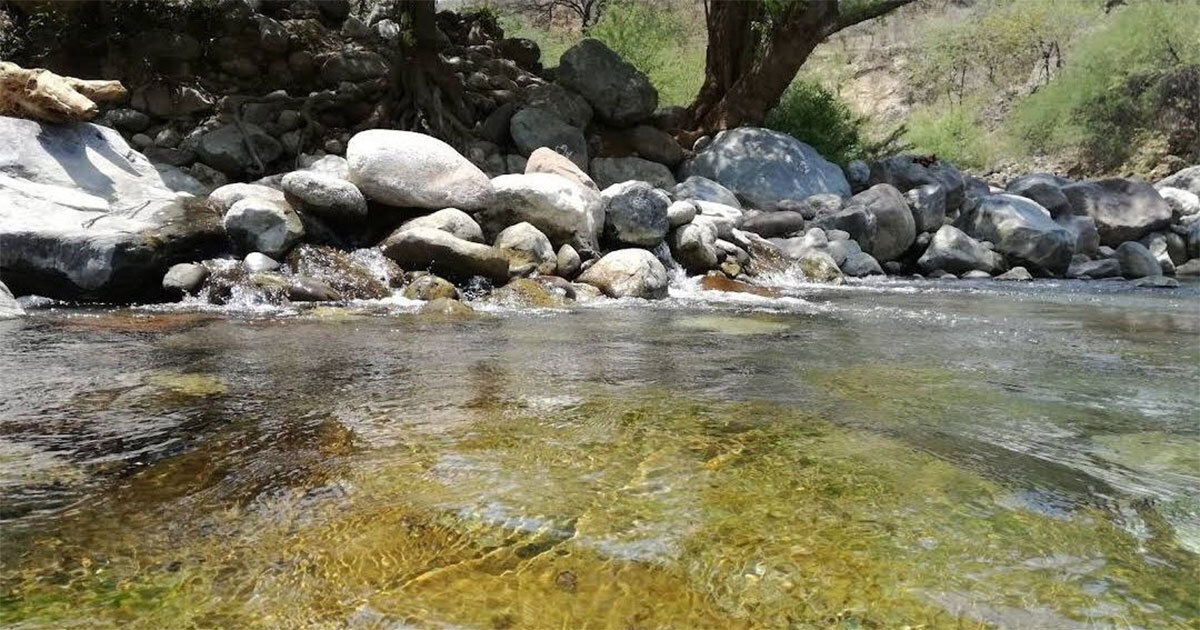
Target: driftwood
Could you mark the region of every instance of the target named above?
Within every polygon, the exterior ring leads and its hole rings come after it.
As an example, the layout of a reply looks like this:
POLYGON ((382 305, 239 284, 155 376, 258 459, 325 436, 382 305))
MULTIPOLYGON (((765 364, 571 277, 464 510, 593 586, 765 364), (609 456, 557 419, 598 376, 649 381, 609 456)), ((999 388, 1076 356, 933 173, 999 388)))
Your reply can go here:
POLYGON ((25 69, 12 63, 0 61, 0 115, 53 123, 62 123, 88 121, 96 117, 99 112, 98 103, 123 101, 127 96, 127 91, 119 81, 105 80, 87 80, 61 76, 44 69, 25 69))

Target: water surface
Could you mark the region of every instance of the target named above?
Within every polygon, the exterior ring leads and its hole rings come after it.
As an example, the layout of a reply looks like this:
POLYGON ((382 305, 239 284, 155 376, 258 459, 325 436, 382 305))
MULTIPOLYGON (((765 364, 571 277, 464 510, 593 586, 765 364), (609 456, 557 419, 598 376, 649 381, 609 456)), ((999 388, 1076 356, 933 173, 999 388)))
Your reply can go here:
POLYGON ((429 317, 402 300, 308 309, 84 308, 47 305, 0 327, 0 625, 19 628, 114 627, 593 628, 1200 627, 1200 288, 1133 290, 1124 282, 953 283, 884 281, 842 288, 795 287, 779 299, 707 293, 679 284, 661 304, 632 301, 540 311, 487 307, 471 319, 429 317))

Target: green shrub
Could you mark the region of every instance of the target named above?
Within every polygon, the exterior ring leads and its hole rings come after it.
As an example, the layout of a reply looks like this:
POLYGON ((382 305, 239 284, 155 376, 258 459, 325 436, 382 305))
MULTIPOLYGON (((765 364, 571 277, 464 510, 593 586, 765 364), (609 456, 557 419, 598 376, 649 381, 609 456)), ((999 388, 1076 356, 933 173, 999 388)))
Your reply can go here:
POLYGON ((1009 132, 1026 151, 1043 152, 1067 146, 1080 147, 1100 165, 1117 165, 1136 150, 1135 140, 1157 126, 1159 119, 1154 97, 1156 81, 1179 66, 1200 61, 1200 4, 1189 2, 1172 3, 1148 0, 1119 10, 1110 22, 1090 34, 1073 49, 1064 69, 1054 81, 1018 104, 1009 120, 1009 132))
POLYGON ((908 129, 906 140, 919 152, 934 154, 959 166, 976 169, 987 169, 1000 155, 995 139, 989 136, 977 117, 977 104, 969 102, 961 105, 932 106, 916 110, 910 116, 907 123, 908 129))
POLYGON ((815 83, 797 80, 790 85, 776 107, 768 113, 764 124, 769 128, 786 133, 812 146, 829 160, 844 165, 855 158, 864 157, 864 142, 861 129, 865 119, 855 115, 846 104, 830 91, 815 83))
POLYGON ((599 21, 588 30, 588 35, 602 41, 629 62, 647 75, 658 91, 661 105, 685 105, 691 102, 703 82, 705 44, 689 37, 685 27, 679 16, 654 5, 633 0, 617 0, 608 4, 599 21))

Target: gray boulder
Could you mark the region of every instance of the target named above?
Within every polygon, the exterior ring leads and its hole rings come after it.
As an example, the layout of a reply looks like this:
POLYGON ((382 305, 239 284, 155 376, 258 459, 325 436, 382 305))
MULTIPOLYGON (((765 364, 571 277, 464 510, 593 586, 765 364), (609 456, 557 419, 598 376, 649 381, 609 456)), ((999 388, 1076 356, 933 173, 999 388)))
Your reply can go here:
POLYGON ((702 218, 713 222, 718 226, 720 238, 729 239, 734 229, 740 227, 744 219, 744 213, 736 208, 713 202, 695 200, 691 202, 697 207, 698 213, 697 219, 702 218))
POLYGON ((256 197, 247 197, 234 203, 225 215, 223 222, 226 233, 239 253, 260 252, 272 257, 280 258, 286 254, 294 244, 298 242, 305 232, 303 224, 299 216, 287 203, 256 197))
POLYGON ((777 210, 781 201, 806 198, 816 194, 829 193, 850 197, 850 187, 840 167, 826 160, 810 146, 780 132, 755 127, 742 127, 720 132, 706 147, 681 166, 684 176, 698 175, 718 182, 751 206, 766 211, 777 210))
POLYGON ((861 207, 874 216, 875 232, 869 244, 860 243, 866 251, 882 262, 896 259, 912 245, 916 237, 916 229, 913 214, 900 191, 890 184, 878 184, 852 197, 848 204, 848 208, 861 207))
POLYGON ((855 277, 864 277, 874 275, 884 275, 884 272, 878 261, 872 256, 866 252, 858 251, 848 255, 843 263, 839 266, 844 275, 855 277))
POLYGON ((670 170, 664 165, 637 157, 625 157, 621 158, 594 158, 591 163, 591 174, 593 179, 602 189, 617 183, 634 180, 647 182, 656 187, 669 190, 675 186, 675 180, 670 170))
POLYGON ((810 249, 802 253, 797 262, 798 266, 809 281, 821 283, 840 284, 843 280, 843 274, 833 258, 828 252, 818 249, 810 249))
POLYGON ((599 188, 591 178, 578 166, 566 157, 549 148, 543 147, 532 150, 521 172, 526 174, 541 173, 554 174, 569 179, 590 190, 599 192, 599 188))
POLYGON ((509 261, 509 276, 528 275, 535 272, 541 275, 550 275, 555 272, 557 265, 557 256, 548 238, 528 222, 523 222, 503 229, 496 238, 494 245, 509 261))
POLYGON ((365 198, 355 185, 343 179, 315 171, 300 170, 287 174, 282 180, 281 185, 289 202, 294 206, 325 219, 343 222, 359 221, 366 218, 368 209, 365 198))
POLYGON ((698 176, 691 176, 674 186, 673 194, 675 198, 681 200, 699 200, 715 202, 741 209, 742 205, 733 192, 713 180, 698 176))
POLYGON ((1195 195, 1200 196, 1200 165, 1195 165, 1181 170, 1159 181, 1155 185, 1156 188, 1176 188, 1188 191, 1195 195))
POLYGON ((281 267, 280 263, 274 259, 260 252, 251 252, 244 257, 242 262, 247 271, 253 273, 275 271, 281 267))
POLYGON ((1172 220, 1178 222, 1183 216, 1190 216, 1200 214, 1200 197, 1189 191, 1177 188, 1167 187, 1159 187, 1158 192, 1172 209, 1172 220))
POLYGON ((937 231, 943 224, 946 217, 946 194, 939 184, 925 184, 914 188, 905 193, 904 197, 908 204, 912 214, 917 233, 937 231))
POLYGON ((646 76, 598 40, 587 38, 569 49, 562 54, 556 75, 557 82, 583 96, 592 106, 599 119, 616 126, 623 127, 630 126, 648 118, 653 114, 658 104, 657 92, 646 76))
POLYGON ((946 212, 951 213, 959 211, 963 206, 965 199, 965 180, 961 172, 952 165, 942 160, 927 164, 921 156, 909 154, 903 154, 890 157, 871 164, 868 184, 873 185, 884 183, 894 186, 903 193, 920 185, 932 184, 941 185, 946 196, 946 212))
POLYGON ((0 282, 0 320, 13 318, 24 314, 24 311, 4 282, 0 282))
POLYGON ((447 144, 433 137, 405 131, 373 129, 356 133, 348 143, 346 156, 350 169, 350 179, 369 199, 392 206, 438 209, 452 207, 475 210, 488 206, 492 197, 491 182, 481 170, 447 144))
POLYGON ((196 154, 201 162, 231 176, 239 176, 245 173, 253 173, 262 174, 267 165, 280 157, 283 152, 283 147, 277 140, 256 125, 243 123, 244 133, 236 125, 230 124, 219 127, 200 136, 195 148, 196 154), (253 147, 253 153, 247 147, 253 147))
POLYGON ((1100 245, 1099 234, 1094 220, 1090 217, 1086 216, 1066 214, 1060 214, 1054 221, 1068 230, 1075 236, 1075 253, 1090 256, 1097 256, 1100 245))
POLYGON ((689 201, 683 200, 679 200, 671 203, 667 210, 668 222, 669 226, 673 229, 685 224, 690 223, 696 216, 698 211, 695 205, 689 201))
POLYGON ((857 159, 849 162, 844 170, 847 179, 851 187, 853 192, 857 193, 869 187, 870 171, 870 166, 863 160, 857 159))
POLYGON ((803 230, 805 223, 804 217, 800 213, 792 211, 777 211, 766 213, 759 213, 748 217, 742 222, 741 229, 757 234, 765 238, 784 237, 803 230))
POLYGON ((162 289, 169 296, 175 299, 179 299, 185 295, 195 293, 210 274, 208 268, 201 264, 193 263, 179 263, 169 268, 162 280, 162 289))
POLYGON ((546 83, 531 86, 525 90, 523 104, 529 107, 533 107, 550 112, 571 126, 580 129, 586 129, 593 118, 593 110, 587 99, 556 84, 550 83, 546 83))
POLYGON ((559 249, 556 255, 556 267, 555 274, 561 278, 570 279, 574 278, 579 272, 581 268, 581 260, 579 255, 575 249, 569 244, 563 244, 559 249))
POLYGON ((461 239, 478 243, 484 243, 484 236, 481 228, 475 220, 468 214, 456 208, 446 208, 430 214, 412 219, 402 224, 397 231, 416 228, 433 228, 447 232, 461 239))
POLYGON ((1160 232, 1148 235, 1139 241, 1159 262, 1162 272, 1167 275, 1174 275, 1176 264, 1181 264, 1186 261, 1186 253, 1185 244, 1181 236, 1170 232, 1160 232))
POLYGON ((607 254, 598 260, 579 276, 578 281, 598 288, 606 295, 613 298, 632 297, 648 299, 659 299, 667 297, 668 289, 668 277, 665 267, 652 253, 644 249, 622 249, 607 254))
POLYGON ((1176 276, 1183 277, 1191 277, 1200 276, 1200 258, 1194 258, 1176 267, 1176 276))
POLYGON ((669 230, 668 211, 670 200, 667 194, 645 182, 629 181, 610 186, 602 191, 601 198, 604 208, 605 224, 604 235, 607 240, 623 245, 652 248, 662 242, 669 230))
POLYGON ((1172 217, 1171 207, 1150 184, 1140 181, 1115 178, 1089 182, 1082 182, 1063 187, 1062 191, 1071 204, 1072 213, 1091 217, 1095 220, 1101 242, 1114 247, 1125 241, 1138 239, 1151 232, 1167 227, 1172 217))
POLYGON ((807 220, 811 220, 821 215, 833 214, 841 210, 845 205, 846 200, 836 194, 817 194, 801 200, 784 200, 778 204, 777 211, 794 211, 799 213, 807 220))
POLYGON ((684 151, 669 133, 651 125, 638 125, 622 133, 625 143, 640 157, 672 167, 677 165, 684 159, 684 151))
POLYGON ((1033 173, 1013 179, 1006 187, 1006 192, 1031 199, 1049 211, 1052 217, 1058 217, 1072 212, 1070 203, 1062 191, 1063 187, 1073 184, 1070 180, 1048 173, 1033 173))
POLYGON ((566 157, 581 168, 587 168, 589 162, 587 142, 581 130, 568 124, 550 112, 532 107, 526 107, 517 112, 510 121, 510 133, 518 149, 525 155, 529 155, 539 148, 548 148, 566 157))
POLYGON ((869 250, 873 246, 875 235, 877 231, 876 216, 861 205, 853 205, 832 213, 818 215, 808 224, 811 226, 825 231, 837 230, 845 232, 865 250, 869 250))
POLYGON ((494 247, 467 241, 441 230, 427 227, 419 227, 406 230, 399 230, 388 237, 381 245, 384 255, 398 263, 402 268, 413 270, 427 270, 442 276, 454 278, 468 278, 474 276, 482 276, 498 283, 506 282, 509 277, 509 260, 503 253, 494 247))
POLYGON ((954 225, 976 239, 989 241, 994 244, 996 250, 1017 263, 1030 265, 1053 274, 1062 274, 1066 272, 1074 253, 1075 235, 1052 220, 1048 211, 1027 198, 1006 194, 995 194, 980 199, 975 208, 965 212, 955 221, 954 225))
POLYGON ((202 202, 178 191, 202 189, 197 182, 176 172, 160 171, 143 156, 132 149, 115 129, 86 123, 54 125, 0 116, 0 275, 16 295, 35 294, 67 299, 126 300, 153 296, 161 291, 162 275, 175 263, 202 258, 220 248, 224 243, 219 214, 202 202))
POLYGON ((1114 258, 1074 262, 1070 265, 1066 274, 1067 278, 1088 279, 1096 279, 1121 277, 1121 267, 1119 261, 1114 258))
POLYGON ((1021 282, 1032 281, 1033 277, 1029 271, 1023 266, 1017 266, 1004 273, 993 278, 998 281, 1012 281, 1021 282))
POLYGON ((720 261, 716 245, 718 238, 718 229, 714 221, 700 220, 689 223, 675 229, 668 238, 672 256, 684 269, 694 274, 700 274, 717 267, 720 261))
POLYGON ((918 260, 918 266, 926 273, 938 270, 960 275, 969 271, 978 270, 993 274, 1005 269, 1003 257, 987 248, 965 233, 951 225, 945 225, 936 232, 924 253, 918 260))
POLYGON ((1200 257, 1200 221, 1193 221, 1186 228, 1186 254, 1188 259, 1200 257))
POLYGON ((492 206, 478 215, 485 233, 493 234, 510 225, 525 221, 542 231, 555 245, 570 243, 577 248, 597 249, 604 222, 604 210, 599 193, 582 187, 572 180, 546 173, 503 175, 492 180, 495 196, 492 206))
POLYGON ((283 203, 287 203, 285 194, 281 190, 258 184, 234 183, 221 186, 213 190, 208 197, 208 204, 223 215, 237 202, 247 198, 256 198, 283 203))
POLYGON ((1116 250, 1117 258, 1122 275, 1126 278, 1131 279, 1162 275, 1162 270, 1159 261, 1146 247, 1135 241, 1127 241, 1119 245, 1116 250))

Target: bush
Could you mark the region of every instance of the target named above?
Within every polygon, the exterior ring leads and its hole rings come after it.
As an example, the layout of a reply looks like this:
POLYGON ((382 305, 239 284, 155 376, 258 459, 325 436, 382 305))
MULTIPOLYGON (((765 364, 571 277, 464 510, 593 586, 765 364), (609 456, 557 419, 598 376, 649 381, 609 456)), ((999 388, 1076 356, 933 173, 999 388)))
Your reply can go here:
POLYGON ((1161 122, 1157 83, 1183 65, 1200 62, 1200 4, 1149 1, 1120 9, 1111 22, 1089 35, 1073 50, 1065 68, 1052 83, 1019 103, 1010 119, 1009 132, 1027 151, 1042 152, 1066 146, 1080 147, 1097 164, 1110 167, 1119 164, 1136 151, 1136 139, 1156 131, 1161 122))
POLYGON ((994 138, 989 137, 976 115, 977 105, 969 102, 962 105, 952 105, 941 107, 927 107, 913 112, 908 119, 908 132, 906 138, 917 151, 934 154, 959 166, 976 169, 987 169, 999 157, 994 138))
POLYGON ((797 80, 790 85, 775 108, 768 113, 764 124, 769 128, 786 133, 812 146, 826 158, 836 163, 843 165, 854 159, 864 157, 865 147, 861 131, 864 119, 855 115, 846 104, 830 91, 815 83, 797 80))
POLYGON ((676 14, 649 3, 632 0, 619 0, 610 3, 597 23, 588 31, 588 35, 603 42, 630 63, 647 75, 658 91, 661 105, 685 105, 691 102, 703 82, 704 56, 704 43, 690 39, 683 23, 676 14))

